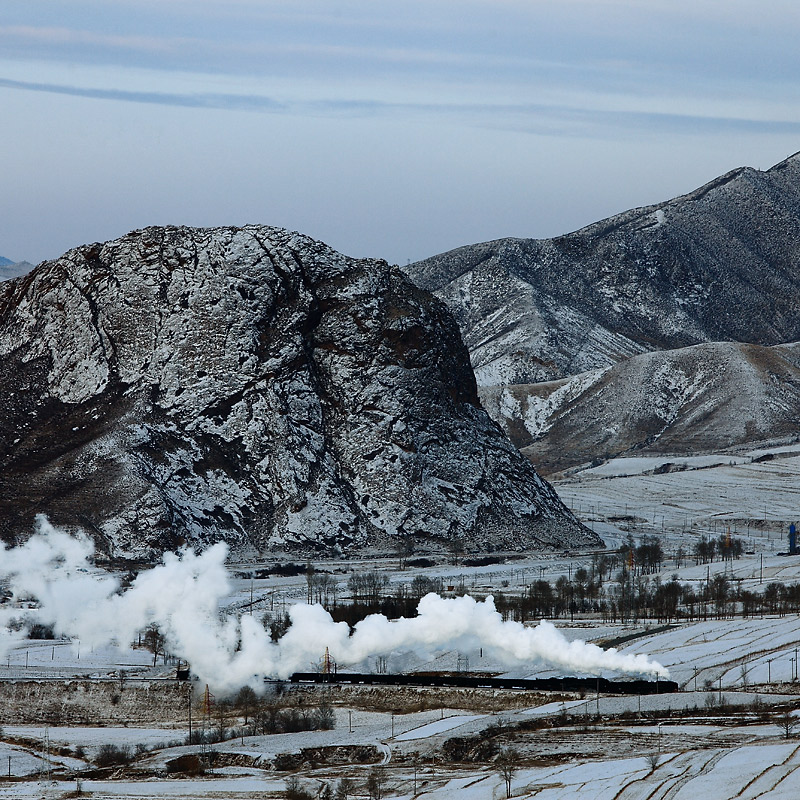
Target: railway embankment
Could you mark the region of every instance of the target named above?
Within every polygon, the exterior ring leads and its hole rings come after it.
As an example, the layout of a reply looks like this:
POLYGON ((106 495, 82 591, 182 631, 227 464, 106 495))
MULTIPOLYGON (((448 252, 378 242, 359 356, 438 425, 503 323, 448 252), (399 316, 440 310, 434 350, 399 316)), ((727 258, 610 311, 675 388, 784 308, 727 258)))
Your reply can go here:
POLYGON ((182 720, 188 716, 188 707, 191 688, 188 683, 171 681, 108 680, 84 679, 54 680, 37 680, 0 681, 0 725, 47 724, 51 726, 165 724, 182 720))

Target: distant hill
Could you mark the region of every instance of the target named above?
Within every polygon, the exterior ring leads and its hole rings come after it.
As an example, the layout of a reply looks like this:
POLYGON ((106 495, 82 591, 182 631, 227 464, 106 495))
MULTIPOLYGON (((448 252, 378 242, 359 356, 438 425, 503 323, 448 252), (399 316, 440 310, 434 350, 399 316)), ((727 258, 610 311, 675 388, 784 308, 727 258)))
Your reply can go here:
POLYGON ((767 347, 737 343, 708 343, 687 348, 636 355, 613 366, 554 382, 481 388, 479 392, 484 408, 500 424, 515 444, 546 474, 618 456, 725 451, 753 444, 796 439, 800 433, 800 343, 767 347))
POLYGON ((469 350, 483 403, 490 414, 545 474, 616 454, 652 452, 694 453, 800 435, 800 376, 796 354, 800 339, 800 152, 768 170, 736 169, 684 196, 652 206, 630 210, 567 235, 548 240, 506 239, 463 247, 410 265, 406 271, 418 285, 435 292, 453 312, 469 350))
POLYGON ((0 258, 0 281, 8 280, 12 278, 18 277, 27 273, 33 268, 33 265, 26 261, 16 262, 12 262, 8 259, 4 258, 0 258))

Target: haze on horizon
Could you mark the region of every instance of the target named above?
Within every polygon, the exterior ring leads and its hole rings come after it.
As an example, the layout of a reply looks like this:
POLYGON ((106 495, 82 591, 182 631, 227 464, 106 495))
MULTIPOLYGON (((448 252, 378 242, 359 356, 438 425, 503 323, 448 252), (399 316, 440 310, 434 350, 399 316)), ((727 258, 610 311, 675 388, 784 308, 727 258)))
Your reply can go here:
POLYGON ((224 225, 257 222, 300 230, 350 255, 382 257, 401 264, 468 243, 507 236, 544 237, 567 232, 627 208, 667 200, 739 165, 767 168, 800 149, 800 6, 787 0, 757 4, 743 0, 653 0, 645 4, 627 0, 411 0, 404 3, 228 0, 39 0, 5 0, 0 25, 0 91, 3 133, 0 256, 37 262, 85 242, 105 240, 149 224, 224 225))

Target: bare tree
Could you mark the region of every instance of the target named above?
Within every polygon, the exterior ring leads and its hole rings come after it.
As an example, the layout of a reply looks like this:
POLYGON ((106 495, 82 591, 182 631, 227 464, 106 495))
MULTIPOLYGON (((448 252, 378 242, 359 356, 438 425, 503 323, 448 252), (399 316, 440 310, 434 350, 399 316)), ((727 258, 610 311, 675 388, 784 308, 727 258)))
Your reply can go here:
POLYGON ((243 686, 237 694, 234 702, 236 707, 241 711, 244 717, 244 724, 247 725, 250 716, 257 706, 257 696, 254 690, 249 686, 243 686))
POLYGON ((156 624, 152 624, 145 630, 144 639, 144 645, 153 655, 153 666, 156 666, 158 655, 163 652, 165 640, 163 635, 156 624))
POLYGON ((505 783, 506 791, 506 797, 511 798, 512 794, 512 790, 511 786, 513 778, 518 769, 519 761, 519 754, 514 748, 503 748, 500 752, 495 762, 498 770, 505 783))
POLYGON ((646 758, 648 764, 652 773, 656 770, 659 764, 660 758, 660 753, 656 752, 651 752, 653 753, 648 754, 646 758))
POLYGON ((793 735, 795 729, 800 722, 800 718, 797 717, 793 711, 789 709, 785 709, 778 714, 774 721, 774 723, 783 733, 785 739, 790 739, 793 735))
POLYGON ((415 547, 413 539, 408 535, 401 535, 396 542, 395 549, 399 559, 399 569, 404 571, 408 558, 414 553, 415 547))
POLYGON ((338 783, 335 792, 335 800, 350 800, 355 791, 355 785, 353 781, 346 777, 342 777, 338 783))
POLYGON ((451 563, 455 565, 458 564, 465 551, 465 547, 463 539, 456 537, 449 541, 447 547, 450 553, 451 563))
POLYGON ((380 766, 375 766, 369 771, 367 779, 366 786, 370 800, 381 800, 384 798, 386 789, 386 776, 385 769, 380 766))
POLYGON ((314 795, 303 786, 297 776, 292 776, 286 779, 286 783, 285 795, 286 800, 314 800, 314 795))

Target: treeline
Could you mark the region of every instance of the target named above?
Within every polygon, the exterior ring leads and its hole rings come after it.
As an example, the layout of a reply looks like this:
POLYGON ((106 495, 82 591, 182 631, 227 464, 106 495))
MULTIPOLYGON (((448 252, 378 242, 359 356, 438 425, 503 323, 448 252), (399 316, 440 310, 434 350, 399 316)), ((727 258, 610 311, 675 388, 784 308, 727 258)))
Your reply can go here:
MULTIPOLYGON (((346 621, 351 627, 370 614, 382 614, 391 619, 416 616, 419 599, 431 592, 441 594, 443 590, 442 579, 416 575, 409 583, 397 584, 390 590, 389 575, 375 571, 350 575, 348 582, 348 598, 343 600, 333 588, 333 582, 327 574, 309 573, 309 595, 313 601, 322 604, 336 622, 346 621)), ((264 614, 262 622, 270 630, 273 641, 279 638, 288 630, 289 618, 285 612, 264 614)))
POLYGON ((564 575, 552 585, 546 581, 536 581, 521 597, 495 593, 495 605, 504 618, 521 621, 572 616, 579 614, 600 615, 605 622, 623 622, 652 619, 662 623, 681 620, 700 620, 730 618, 736 616, 749 617, 767 614, 783 615, 800 612, 800 585, 773 582, 766 585, 762 593, 742 588, 741 580, 722 575, 711 576, 697 585, 679 582, 676 576, 664 583, 659 577, 636 576, 624 569, 613 581, 599 587, 568 581, 564 575))
MULTIPOLYGON (((669 564, 658 536, 643 536, 637 543, 631 535, 616 552, 595 554, 588 567, 581 567, 551 582, 542 578, 527 584, 521 594, 503 593, 509 582, 505 580, 493 592, 497 609, 507 619, 522 621, 587 614, 600 615, 607 621, 625 621, 643 618, 664 621, 765 613, 787 613, 798 609, 795 587, 771 583, 762 595, 742 589, 739 583, 720 574, 698 585, 661 580, 657 574, 669 564)), ((468 594, 463 580, 445 588, 441 579, 418 575, 408 582, 391 585, 387 574, 373 571, 351 575, 347 583, 347 596, 343 598, 335 577, 306 565, 307 601, 321 603, 335 620, 353 626, 370 614, 382 614, 390 619, 416 617, 419 600, 428 593, 468 594)), ((701 537, 688 552, 680 546, 671 557, 677 569, 692 559, 696 565, 740 558, 744 551, 743 540, 728 535, 701 537)), ((288 616, 283 613, 265 615, 264 620, 275 640, 284 634, 289 624, 288 616)))
POLYGON ((296 695, 286 692, 283 684, 277 684, 270 693, 260 696, 249 686, 242 687, 232 699, 220 698, 207 708, 197 707, 195 714, 195 726, 185 744, 212 744, 244 736, 319 730, 330 730, 336 728, 336 718, 334 710, 327 697, 322 696, 316 704, 306 704, 302 695, 296 695), (243 718, 243 725, 231 725, 237 718, 243 718))

